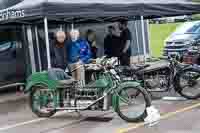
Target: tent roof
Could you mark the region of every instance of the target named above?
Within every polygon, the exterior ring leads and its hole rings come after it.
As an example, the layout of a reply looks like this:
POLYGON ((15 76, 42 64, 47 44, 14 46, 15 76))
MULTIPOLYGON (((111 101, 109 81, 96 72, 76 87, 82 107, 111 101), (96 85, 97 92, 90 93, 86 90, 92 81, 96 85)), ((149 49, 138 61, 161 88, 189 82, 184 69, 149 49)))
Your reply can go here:
POLYGON ((91 20, 100 21, 112 21, 120 19, 133 19, 138 16, 143 16, 147 18, 151 18, 167 16, 173 16, 200 13, 200 4, 189 2, 185 0, 73 0, 75 1, 69 0, 18 0, 19 3, 6 9, 0 10, 0 21, 2 22, 25 21, 33 22, 33 20, 37 20, 45 16, 49 18, 57 21, 74 22, 83 22, 91 20), (10 9, 12 11, 16 11, 20 10, 24 12, 22 16, 17 16, 5 17, 8 13, 10 9), (2 20, 2 15, 4 13, 4 17, 2 20))

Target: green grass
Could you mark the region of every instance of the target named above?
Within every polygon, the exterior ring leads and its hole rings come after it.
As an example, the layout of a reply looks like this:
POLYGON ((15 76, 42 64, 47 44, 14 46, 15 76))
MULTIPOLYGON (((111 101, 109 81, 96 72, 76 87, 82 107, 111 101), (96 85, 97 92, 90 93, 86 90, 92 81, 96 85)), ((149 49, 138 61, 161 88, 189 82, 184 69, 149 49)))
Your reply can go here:
POLYGON ((181 23, 169 23, 167 24, 150 24, 150 45, 151 55, 154 57, 160 57, 162 54, 164 44, 164 40, 174 31, 175 31, 176 27, 181 23))
POLYGON ((200 0, 191 0, 194 2, 200 2, 200 0))

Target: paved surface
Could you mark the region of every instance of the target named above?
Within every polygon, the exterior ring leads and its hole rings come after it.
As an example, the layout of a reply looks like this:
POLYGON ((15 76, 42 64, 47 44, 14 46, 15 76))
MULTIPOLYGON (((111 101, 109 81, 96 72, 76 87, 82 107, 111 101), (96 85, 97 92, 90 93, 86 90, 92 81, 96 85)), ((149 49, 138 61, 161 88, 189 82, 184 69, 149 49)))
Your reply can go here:
MULTIPOLYGON (((196 108, 189 111, 187 111, 176 115, 176 116, 169 118, 165 120, 159 121, 161 122, 157 125, 153 127, 145 127, 139 128, 134 130, 135 133, 199 133, 200 131, 200 115, 199 117, 200 112, 200 108, 196 108)), ((134 131, 129 131, 129 133, 131 133, 134 131)))
POLYGON ((95 112, 89 111, 81 112, 82 116, 75 113, 61 112, 55 116, 49 119, 43 118, 39 118, 34 115, 29 108, 28 103, 28 98, 21 95, 12 94, 0 95, 0 133, 121 133, 125 132, 130 133, 199 133, 200 129, 200 101, 188 101, 184 100, 176 101, 171 101, 157 100, 153 101, 153 105, 157 107, 160 111, 163 119, 160 122, 160 123, 152 127, 145 126, 143 123, 127 123, 120 119, 116 114, 111 111, 105 112, 95 112))

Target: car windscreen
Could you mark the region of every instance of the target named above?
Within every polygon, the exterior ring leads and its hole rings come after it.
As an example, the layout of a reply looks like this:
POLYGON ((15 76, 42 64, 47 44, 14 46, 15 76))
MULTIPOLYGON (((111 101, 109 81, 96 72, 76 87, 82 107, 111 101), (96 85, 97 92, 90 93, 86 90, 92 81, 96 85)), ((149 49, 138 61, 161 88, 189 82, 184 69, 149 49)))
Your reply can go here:
POLYGON ((172 33, 172 35, 182 34, 186 33, 189 29, 195 25, 195 23, 193 22, 187 22, 183 24, 178 27, 175 31, 175 32, 172 33))
POLYGON ((4 52, 8 50, 14 46, 12 45, 16 43, 12 42, 0 42, 0 52, 4 52))
POLYGON ((200 23, 198 23, 196 24, 187 30, 186 35, 187 33, 190 34, 188 33, 195 34, 200 34, 200 23))

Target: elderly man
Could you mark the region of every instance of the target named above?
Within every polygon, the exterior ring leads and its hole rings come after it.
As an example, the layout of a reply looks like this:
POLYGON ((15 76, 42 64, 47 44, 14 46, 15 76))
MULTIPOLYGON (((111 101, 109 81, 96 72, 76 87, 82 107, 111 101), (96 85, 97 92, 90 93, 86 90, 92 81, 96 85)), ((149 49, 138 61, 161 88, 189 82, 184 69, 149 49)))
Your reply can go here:
POLYGON ((72 71, 77 70, 71 74, 76 80, 80 80, 84 86, 85 83, 85 71, 83 67, 80 67, 81 64, 84 64, 89 63, 92 56, 91 50, 89 45, 87 41, 83 39, 80 38, 80 34, 79 30, 75 30, 75 29, 70 32, 71 39, 71 43, 67 46, 67 54, 69 66, 71 70, 72 71))
POLYGON ((66 36, 65 32, 61 31, 58 31, 56 34, 56 39, 54 43, 54 47, 53 48, 55 56, 55 67, 63 69, 65 69, 67 65, 66 49, 67 42, 66 41, 66 36))

